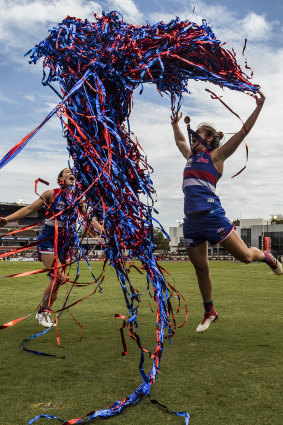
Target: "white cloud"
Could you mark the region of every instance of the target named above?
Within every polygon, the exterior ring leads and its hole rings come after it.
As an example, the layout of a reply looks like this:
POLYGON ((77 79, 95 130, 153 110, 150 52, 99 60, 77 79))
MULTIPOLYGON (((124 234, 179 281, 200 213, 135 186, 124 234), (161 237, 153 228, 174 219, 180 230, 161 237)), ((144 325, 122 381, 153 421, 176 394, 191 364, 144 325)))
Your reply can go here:
POLYGON ((94 1, 76 0, 49 0, 48 2, 44 0, 0 0, 1 15, 0 16, 0 40, 7 46, 11 46, 16 47, 19 42, 22 46, 26 40, 37 40, 37 35, 42 34, 42 31, 46 32, 47 28, 51 23, 56 24, 66 17, 67 15, 74 16, 78 18, 93 20, 93 12, 100 14, 102 10, 100 3, 94 1))
POLYGON ((30 94, 26 95, 24 95, 23 98, 33 103, 36 102, 36 97, 34 95, 30 94))
POLYGON ((2 102, 7 103, 16 103, 18 102, 13 99, 7 96, 0 92, 0 100, 2 104, 2 102))
POLYGON ((263 40, 271 34, 272 29, 269 24, 266 20, 264 16, 258 15, 253 12, 249 14, 241 21, 243 33, 248 35, 249 40, 263 40))
POLYGON ((25 24, 25 26, 35 23, 43 23, 52 21, 57 22, 68 15, 83 19, 86 18, 92 18, 94 12, 101 12, 101 8, 100 4, 94 1, 74 0, 50 0, 47 2, 43 0, 20 0, 16 1, 6 0, 1 0, 0 3, 2 12, 1 16, 3 16, 3 22, 6 26, 11 25, 16 26, 25 24))
POLYGON ((125 22, 130 22, 128 23, 136 24, 141 21, 142 21, 143 17, 143 15, 138 9, 134 1, 130 0, 107 0, 107 4, 108 8, 112 10, 116 10, 122 14, 125 22))
POLYGON ((175 7, 173 13, 166 8, 162 9, 162 6, 159 11, 152 12, 150 15, 151 23, 152 24, 161 20, 165 22, 165 23, 170 21, 177 16, 182 20, 188 20, 194 22, 201 26, 203 18, 207 20, 208 24, 212 25, 216 27, 223 26, 235 19, 235 12, 231 11, 227 6, 223 6, 216 3, 212 4, 207 2, 199 1, 196 4, 195 0, 184 3, 182 0, 175 3, 179 3, 179 6, 175 7))

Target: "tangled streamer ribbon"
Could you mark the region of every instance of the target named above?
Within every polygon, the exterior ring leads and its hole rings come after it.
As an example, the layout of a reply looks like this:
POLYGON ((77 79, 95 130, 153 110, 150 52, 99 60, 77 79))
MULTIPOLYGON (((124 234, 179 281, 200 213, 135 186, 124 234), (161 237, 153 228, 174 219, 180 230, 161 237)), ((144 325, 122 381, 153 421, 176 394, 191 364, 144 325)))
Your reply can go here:
MULTIPOLYGON (((141 349, 140 371, 143 381, 135 392, 106 409, 95 411, 86 417, 63 421, 54 416, 41 415, 29 421, 30 425, 40 418, 56 419, 66 424, 85 423, 97 417, 109 417, 121 412, 126 406, 137 403, 144 395, 148 395, 159 371, 165 335, 170 338, 175 329, 171 319, 172 308, 170 302, 172 291, 154 257, 152 214, 154 210, 153 188, 150 176, 152 170, 140 149, 138 142, 130 131, 129 118, 131 112, 133 92, 139 85, 142 93, 144 83, 154 84, 159 92, 169 95, 171 99, 171 107, 179 110, 184 92, 188 92, 187 85, 189 79, 208 81, 222 87, 245 92, 257 92, 258 86, 252 84, 237 62, 234 53, 224 49, 205 20, 201 25, 177 18, 167 24, 160 22, 154 25, 139 26, 125 23, 119 13, 111 12, 96 18, 95 22, 68 17, 50 31, 50 35, 27 53, 30 57, 30 63, 35 63, 43 57, 43 85, 50 86, 61 99, 58 105, 38 127, 15 146, 0 162, 0 168, 15 156, 46 121, 55 113, 59 116, 67 143, 68 151, 74 162, 73 170, 80 190, 85 196, 88 210, 98 218, 109 241, 106 250, 107 258, 116 271, 128 308, 128 323, 137 335, 137 312, 141 295, 135 290, 129 277, 128 260, 140 260, 140 269, 146 272, 148 291, 157 305, 156 331, 157 339, 151 370, 147 374, 144 369, 144 350, 141 349), (145 195, 148 201, 143 202, 139 199, 145 195)), ((175 413, 189 423, 189 415, 185 412, 175 413)))

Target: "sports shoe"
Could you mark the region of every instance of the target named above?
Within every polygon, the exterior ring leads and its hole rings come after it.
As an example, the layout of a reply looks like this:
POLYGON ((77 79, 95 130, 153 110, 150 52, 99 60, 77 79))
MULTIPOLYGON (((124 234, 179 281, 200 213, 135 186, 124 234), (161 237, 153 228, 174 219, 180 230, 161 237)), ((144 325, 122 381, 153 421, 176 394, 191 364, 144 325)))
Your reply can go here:
POLYGON ((46 311, 42 311, 41 313, 38 312, 35 316, 41 326, 48 327, 56 326, 55 322, 52 319, 50 312, 46 311))
POLYGON ((266 251, 263 251, 265 256, 265 260, 264 261, 272 270, 276 275, 280 275, 283 274, 283 270, 281 265, 275 257, 270 253, 266 251))
POLYGON ((209 328, 210 324, 218 319, 218 315, 216 311, 214 310, 204 314, 204 317, 202 321, 198 326, 196 330, 196 332, 201 333, 205 332, 209 328))

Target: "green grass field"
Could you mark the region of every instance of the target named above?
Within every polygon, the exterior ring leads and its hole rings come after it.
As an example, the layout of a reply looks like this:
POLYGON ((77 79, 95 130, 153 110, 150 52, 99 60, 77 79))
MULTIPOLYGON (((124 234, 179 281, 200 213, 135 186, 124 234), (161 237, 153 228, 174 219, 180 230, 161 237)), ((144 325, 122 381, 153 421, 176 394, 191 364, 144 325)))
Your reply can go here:
MULTIPOLYGON (((282 308, 283 290, 283 277, 274 276, 264 264, 244 264, 225 262, 211 262, 211 272, 214 284, 214 302, 220 318, 205 334, 196 334, 195 330, 202 317, 202 303, 191 264, 187 262, 162 263, 171 274, 177 287, 187 300, 189 311, 189 317, 186 326, 178 330, 171 343, 165 342, 160 375, 152 388, 151 397, 175 411, 188 411, 191 416, 190 425, 283 425, 283 340, 282 336, 283 318, 282 308)), ((34 315, 46 282, 46 276, 42 274, 23 278, 1 279, 1 296, 0 325, 34 311, 32 316, 11 328, 1 331, 0 390, 1 394, 0 425, 24 425, 32 418, 42 413, 53 415, 65 420, 82 416, 96 409, 102 409, 132 393, 141 382, 138 366, 139 362, 139 352, 135 343, 126 335, 128 355, 121 357, 120 321, 114 318, 114 313, 127 314, 122 292, 113 270, 108 266, 102 292, 98 293, 72 308, 72 313, 83 326, 83 341, 79 341, 80 329, 73 320, 70 313, 65 312, 60 319, 59 326, 62 348, 56 346, 56 332, 54 328, 45 335, 30 342, 27 347, 36 350, 66 356, 65 360, 32 355, 21 350, 21 340, 42 330, 35 320, 34 315)), ((166 413, 145 398, 135 407, 130 407, 121 414, 108 420, 110 425, 145 425, 184 424, 184 419, 166 413)), ((134 286, 143 293, 139 314, 139 330, 143 345, 148 349, 155 350, 155 316, 150 310, 144 277, 133 270, 130 274, 134 286)), ((42 267, 40 263, 18 263, 0 262, 0 276, 42 267)), ((71 301, 81 298, 93 290, 93 286, 73 289, 71 301)), ((82 263, 80 282, 90 281, 90 273, 82 263)), ((54 307, 60 308, 67 290, 63 286, 54 307)), ((36 424, 44 425, 58 422, 41 418, 36 424)), ((103 263, 92 263, 94 271, 97 275, 103 263)), ((184 313, 183 309, 179 315, 179 324, 183 321, 184 313)), ((147 371, 151 366, 151 361, 146 359, 147 371)), ((103 423, 102 418, 94 422, 103 423)))

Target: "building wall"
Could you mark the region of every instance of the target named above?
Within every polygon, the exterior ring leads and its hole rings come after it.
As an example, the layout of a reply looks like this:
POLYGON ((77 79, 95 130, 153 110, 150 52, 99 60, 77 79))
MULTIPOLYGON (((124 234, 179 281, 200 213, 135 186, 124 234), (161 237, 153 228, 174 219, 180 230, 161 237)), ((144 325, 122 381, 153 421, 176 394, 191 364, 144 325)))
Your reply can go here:
POLYGON ((240 227, 248 227, 250 228, 251 226, 262 225, 262 226, 267 224, 268 221, 264 219, 260 218, 256 218, 252 219, 240 219, 240 227))
POLYGON ((169 244, 170 248, 170 252, 173 252, 178 250, 179 243, 182 241, 183 237, 183 225, 181 225, 177 227, 169 227, 169 235, 171 240, 170 240, 169 244))

